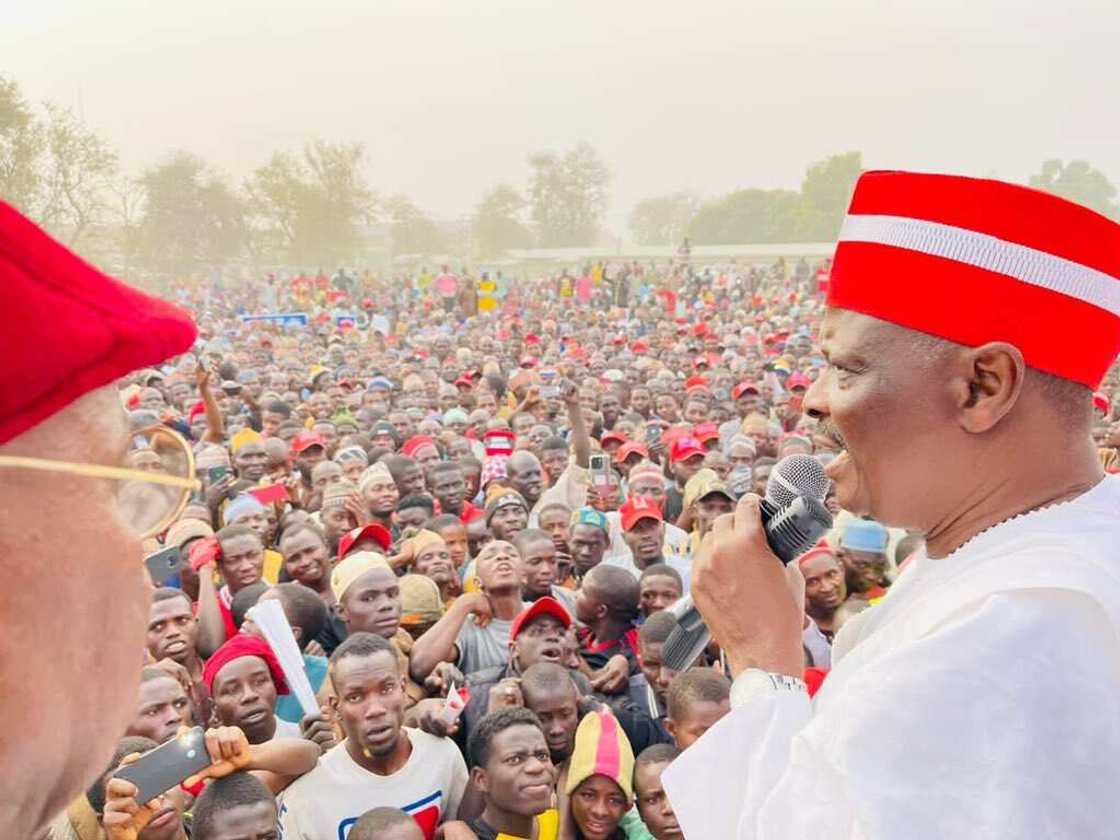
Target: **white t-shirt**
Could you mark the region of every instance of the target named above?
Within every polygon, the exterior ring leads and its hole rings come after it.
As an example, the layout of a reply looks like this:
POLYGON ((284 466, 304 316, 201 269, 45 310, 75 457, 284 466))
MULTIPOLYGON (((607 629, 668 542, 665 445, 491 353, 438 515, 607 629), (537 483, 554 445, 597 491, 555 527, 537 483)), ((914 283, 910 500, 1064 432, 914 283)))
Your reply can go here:
POLYGON ((399 808, 413 816, 428 840, 432 840, 439 823, 455 818, 468 779, 467 767, 453 740, 433 736, 415 729, 403 728, 412 743, 412 752, 405 766, 390 776, 376 775, 361 767, 349 756, 345 741, 327 752, 312 771, 297 780, 278 797, 280 832, 283 840, 344 840, 353 824, 369 809, 384 806, 399 808))

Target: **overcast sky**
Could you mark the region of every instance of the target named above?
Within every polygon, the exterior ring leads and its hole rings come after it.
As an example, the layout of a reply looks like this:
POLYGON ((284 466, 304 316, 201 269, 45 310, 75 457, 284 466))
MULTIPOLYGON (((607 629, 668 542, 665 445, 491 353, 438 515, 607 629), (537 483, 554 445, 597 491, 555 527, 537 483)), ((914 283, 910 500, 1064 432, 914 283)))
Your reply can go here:
POLYGON ((430 212, 447 218, 466 213, 487 187, 499 181, 523 184, 528 152, 586 141, 598 148, 614 172, 610 221, 617 226, 636 199, 685 187, 713 196, 743 186, 798 187, 806 165, 835 152, 862 149, 866 166, 951 171, 1024 180, 1046 157, 1085 158, 1120 183, 1120 5, 1113 0, 773 0, 688 0, 684 2, 585 0, 301 0, 0 0, 0 73, 16 78, 30 99, 48 99, 74 107, 119 149, 127 167, 141 168, 176 146, 197 152, 238 179, 279 147, 293 147, 309 136, 364 142, 370 154, 370 181, 381 191, 407 193, 430 212))

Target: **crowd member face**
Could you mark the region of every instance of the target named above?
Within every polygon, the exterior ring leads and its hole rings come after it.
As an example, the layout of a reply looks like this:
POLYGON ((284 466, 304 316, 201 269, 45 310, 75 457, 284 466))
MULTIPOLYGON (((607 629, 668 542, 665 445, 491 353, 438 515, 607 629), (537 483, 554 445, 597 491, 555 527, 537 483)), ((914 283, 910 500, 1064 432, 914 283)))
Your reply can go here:
POLYGON ((745 417, 751 414, 758 413, 763 409, 761 395, 748 391, 741 394, 735 401, 736 409, 740 417, 745 417))
POLYGON ((566 630, 559 620, 549 615, 540 615, 522 629, 521 633, 510 644, 510 660, 522 672, 541 661, 559 663, 563 653, 563 642, 566 630))
POLYGON ((728 452, 727 458, 730 469, 744 466, 752 468, 755 458, 754 452, 746 445, 742 443, 736 443, 731 446, 728 452))
POLYGON ((402 731, 405 698, 403 677, 400 673, 397 659, 389 652, 378 652, 372 655, 344 657, 332 666, 332 679, 336 695, 330 700, 346 738, 348 752, 357 761, 362 761, 365 756, 387 759, 397 750, 402 731))
POLYGON ((765 496, 766 486, 774 464, 763 464, 752 467, 752 492, 760 496, 765 496))
POLYGON ((332 457, 337 448, 339 436, 337 428, 333 422, 316 422, 310 431, 322 437, 326 444, 325 457, 332 457))
POLYGON ((652 689, 660 702, 664 705, 666 701, 666 694, 672 679, 676 675, 675 671, 666 667, 663 663, 663 642, 645 642, 640 643, 641 669, 646 679, 647 683, 652 689))
POLYGON ((509 541, 518 533, 526 528, 528 523, 528 512, 521 504, 508 504, 495 511, 491 518, 489 527, 495 539, 509 541))
POLYGON ((522 412, 517 414, 512 419, 511 428, 517 438, 522 438, 527 437, 534 423, 533 415, 522 412))
POLYGON ((411 495, 415 495, 424 493, 426 488, 424 472, 421 466, 417 462, 406 466, 399 477, 397 484, 401 498, 411 495))
POLYGON ((615 393, 609 392, 602 396, 599 405, 599 411, 603 416, 604 424, 609 426, 614 424, 619 418, 621 411, 621 405, 618 397, 615 393))
POLYGON ((623 531, 623 539, 630 549, 639 568, 643 568, 661 559, 664 540, 664 523, 651 517, 645 517, 637 521, 632 529, 623 531))
POLYGON ((150 608, 147 628, 147 649, 155 662, 168 657, 178 663, 184 665, 191 661, 195 650, 198 632, 197 620, 192 611, 191 605, 186 598, 175 597, 152 603, 150 608))
POLYGON ((478 557, 477 570, 483 591, 488 592, 509 590, 520 587, 521 580, 520 557, 513 545, 505 541, 496 540, 478 557))
POLYGON ((672 470, 679 485, 683 487, 691 477, 703 467, 704 459, 704 455, 700 453, 696 453, 687 458, 673 462, 672 466, 672 470))
POLYGON ((568 466, 569 456, 566 449, 547 449, 541 455, 541 464, 548 480, 548 486, 554 485, 560 476, 568 466))
POLYGON ((722 514, 731 513, 734 509, 734 502, 729 498, 721 493, 712 493, 695 502, 695 517, 700 535, 703 536, 709 533, 715 520, 722 514))
POLYGON ((585 780, 571 793, 570 802, 572 817, 585 840, 608 840, 612 837, 628 807, 626 796, 618 784, 606 776, 597 774, 585 780))
POLYGON ((192 722, 190 703, 183 688, 176 678, 169 676, 156 679, 151 679, 141 683, 136 715, 125 731, 125 735, 148 737, 160 745, 175 736, 182 726, 190 726, 192 722))
POLYGON ((433 543, 418 553, 413 563, 414 572, 428 577, 441 586, 452 583, 456 576, 455 566, 452 559, 450 550, 446 543, 433 543))
POLYGON ((810 616, 830 616, 843 604, 847 597, 844 568, 839 560, 831 554, 822 554, 814 556, 802 563, 800 567, 805 580, 805 609, 810 616))
POLYGON ((326 460, 327 456, 325 448, 317 443, 307 447, 296 456, 295 461, 305 470, 308 476, 315 465, 326 460))
POLYGON ((343 507, 333 506, 328 509, 320 511, 320 520, 323 526, 324 534, 328 541, 328 546, 332 555, 337 552, 338 544, 342 535, 358 527, 356 520, 353 514, 343 507))
POLYGON ((668 719, 666 725, 678 748, 684 750, 690 746, 730 711, 729 700, 723 700, 718 702, 703 700, 692 700, 688 704, 681 720, 668 719))
POLYGON ((263 478, 267 467, 268 457, 263 443, 257 442, 250 442, 242 445, 234 457, 234 464, 240 477, 256 482, 263 478))
MULTIPOLYGON (((523 697, 526 707, 535 714, 541 722, 547 744, 553 763, 558 765, 568 760, 574 747, 575 737, 580 717, 577 692, 574 685, 563 685, 538 692, 523 689, 523 697)), ((578 644, 576 656, 578 659, 578 644)))
POLYGON ((261 415, 262 433, 265 437, 275 437, 282 423, 288 419, 284 415, 274 412, 264 410, 261 415))
POLYGON ((522 557, 522 587, 524 596, 530 600, 550 594, 552 586, 557 583, 556 549, 551 539, 535 539, 523 546, 522 557))
POLYGON ((307 402, 307 406, 311 416, 318 420, 328 419, 332 413, 332 409, 330 399, 325 393, 317 392, 311 395, 307 402))
POLYGON ((457 468, 445 468, 433 472, 430 477, 430 488, 433 495, 440 503, 442 509, 445 513, 460 514, 462 510, 467 488, 465 479, 461 470, 457 468))
POLYGON ((240 726, 250 744, 258 744, 268 740, 273 736, 275 729, 273 713, 277 697, 277 691, 267 664, 262 658, 254 656, 243 656, 229 662, 220 669, 214 680, 212 695, 215 715, 223 726, 240 726))
POLYGON ((642 580, 640 586, 640 608, 643 615, 648 618, 652 613, 669 608, 682 597, 681 587, 674 578, 663 575, 652 575, 642 580))
POLYGON ((254 534, 234 537, 226 540, 221 544, 221 557, 218 562, 219 570, 231 594, 235 594, 242 589, 261 580, 264 560, 263 545, 258 535, 254 534))
POLYGON ((683 418, 686 422, 695 425, 703 422, 707 419, 708 413, 708 407, 706 403, 694 400, 689 400, 685 406, 683 418))
POLYGON ((441 461, 441 457, 437 448, 434 445, 426 444, 419 447, 414 453, 413 458, 417 463, 421 471, 425 471, 433 465, 441 461))
POLYGON ((730 461, 722 452, 713 449, 707 453, 703 462, 703 466, 713 470, 719 477, 721 481, 726 481, 731 469, 730 461))
POLYGON ((537 458, 528 453, 518 453, 509 459, 507 467, 507 478, 511 486, 532 506, 540 497, 543 487, 543 473, 541 465, 537 458))
POLYGON ((658 396, 655 402, 657 416, 668 423, 672 424, 678 422, 680 418, 678 407, 675 399, 671 396, 666 394, 658 396))
POLYGON ((165 400, 162 393, 157 388, 143 388, 139 394, 139 401, 140 407, 147 410, 159 412, 166 407, 165 400))
POLYGON ((390 478, 378 478, 367 483, 361 491, 369 512, 376 517, 381 518, 391 515, 396 509, 400 496, 396 483, 390 478))
POLYGON ((539 424, 531 428, 528 435, 529 440, 533 449, 539 451, 540 446, 550 437, 552 433, 550 427, 539 424))
POLYGON ((402 508, 396 512, 395 518, 399 528, 402 530, 409 528, 421 528, 430 516, 431 512, 426 507, 416 506, 402 508))
MULTIPOLYGON (((276 803, 270 800, 239 805, 213 813, 213 840, 277 840, 279 833, 277 827, 278 817, 276 803)), ((147 840, 142 833, 140 840, 147 840)))
POLYGON ((330 560, 327 546, 319 536, 310 530, 300 530, 282 539, 280 547, 287 574, 293 580, 316 591, 324 590, 330 568, 330 560))
POLYGON ((488 806, 509 814, 532 816, 543 813, 551 807, 555 773, 542 729, 532 725, 510 726, 493 737, 490 743, 489 757, 486 766, 472 771, 472 779, 486 798, 488 806))
POLYGON ((340 604, 340 616, 346 624, 349 632, 369 632, 387 638, 393 638, 399 626, 401 613, 399 580, 391 570, 383 568, 375 568, 363 574, 346 589, 340 604))
POLYGON ((886 583, 887 579, 886 573, 888 565, 886 555, 878 552, 870 552, 843 548, 838 551, 845 570, 846 587, 851 594, 861 594, 886 583))
POLYGON ((569 552, 568 539, 570 515, 564 508, 551 508, 544 511, 539 515, 538 522, 540 529, 549 534, 558 552, 565 553, 569 552))
POLYGON ((488 390, 480 390, 477 395, 476 402, 477 408, 487 413, 487 416, 491 416, 497 411, 497 403, 494 394, 488 390))
POLYGON ((403 411, 393 411, 388 415, 387 420, 396 430, 398 439, 404 441, 412 436, 414 428, 413 422, 407 413, 403 411))
POLYGON ((670 765, 666 762, 638 765, 635 770, 634 783, 637 804, 642 821, 656 840, 683 840, 683 835, 661 781, 661 774, 670 765))
POLYGON ((570 528, 569 546, 576 570, 581 577, 600 563, 608 545, 608 538, 604 531, 596 526, 582 523, 577 523, 570 528))
POLYGON ((641 476, 630 483, 629 488, 630 495, 644 497, 662 509, 667 498, 667 491, 663 480, 658 478, 641 476))
POLYGON ((454 569, 459 569, 465 564, 468 558, 468 548, 469 548, 467 528, 462 522, 444 526, 436 531, 446 544, 450 560, 454 569))
POLYGON ((579 404, 586 410, 595 411, 598 401, 598 392, 596 386, 583 386, 579 392, 579 404))
POLYGON ((203 412, 194 416, 190 421, 190 431, 192 439, 195 441, 201 440, 207 429, 208 423, 205 413, 203 412))
POLYGON ((630 409, 639 414, 644 418, 649 418, 652 405, 652 398, 648 389, 644 387, 637 387, 632 390, 630 396, 630 409))

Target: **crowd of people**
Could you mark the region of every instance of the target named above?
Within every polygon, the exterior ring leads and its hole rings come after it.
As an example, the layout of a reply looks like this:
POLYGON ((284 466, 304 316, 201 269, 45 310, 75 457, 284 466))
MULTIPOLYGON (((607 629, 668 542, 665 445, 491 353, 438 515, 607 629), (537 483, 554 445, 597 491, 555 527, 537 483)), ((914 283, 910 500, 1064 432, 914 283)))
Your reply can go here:
MULTIPOLYGON (((50 828, 52 840, 267 840, 404 840, 517 838, 599 840, 683 837, 660 774, 730 710, 731 680, 714 644, 688 670, 674 672, 661 655, 677 620, 669 609, 689 592, 692 557, 717 518, 746 493, 764 495, 772 469, 786 455, 809 455, 828 465, 840 445, 801 410, 803 397, 828 365, 817 342, 829 265, 692 265, 686 256, 669 264, 600 263, 538 277, 438 268, 384 277, 349 272, 274 276, 248 285, 180 284, 168 296, 194 313, 200 334, 193 351, 126 377, 119 387, 133 437, 127 467, 172 473, 170 433, 182 439, 201 485, 145 547, 153 580, 142 668, 133 716, 105 773, 50 828), (204 726, 211 767, 150 803, 114 771, 193 726, 204 726), (278 600, 298 642, 320 712, 305 714, 249 610, 266 600, 278 600)), ((805 582, 804 676, 811 693, 829 678, 831 640, 847 619, 881 600, 923 538, 841 511, 830 494, 833 530, 797 561, 805 582)), ((1105 470, 1120 471, 1120 384, 1114 367, 1095 396, 1095 438, 1105 470)))

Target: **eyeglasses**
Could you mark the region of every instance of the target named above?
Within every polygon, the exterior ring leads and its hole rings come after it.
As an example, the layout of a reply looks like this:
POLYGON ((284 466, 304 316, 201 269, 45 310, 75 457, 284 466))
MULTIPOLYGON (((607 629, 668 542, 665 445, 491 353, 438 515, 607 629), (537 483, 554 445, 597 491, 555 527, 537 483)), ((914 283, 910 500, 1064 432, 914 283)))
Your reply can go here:
POLYGON ((115 481, 115 495, 120 517, 142 539, 161 533, 182 513, 192 494, 202 487, 196 477, 194 456, 188 441, 163 425, 143 429, 132 434, 133 444, 122 467, 15 456, 0 456, 0 467, 35 470, 106 479, 115 481))

